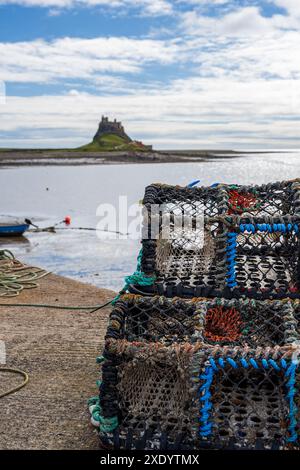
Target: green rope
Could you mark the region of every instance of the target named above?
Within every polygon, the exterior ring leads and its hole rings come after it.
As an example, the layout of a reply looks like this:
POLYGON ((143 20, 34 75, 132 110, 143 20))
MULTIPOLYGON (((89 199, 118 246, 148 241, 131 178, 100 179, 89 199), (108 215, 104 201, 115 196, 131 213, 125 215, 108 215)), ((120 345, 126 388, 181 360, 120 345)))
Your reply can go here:
POLYGON ((24 380, 21 384, 14 387, 9 390, 5 391, 7 392, 0 393, 0 399, 7 396, 15 393, 27 385, 29 381, 29 377, 27 373, 21 370, 13 368, 0 367, 0 372, 7 373, 17 374, 23 376, 24 380))
POLYGON ((16 260, 12 252, 8 250, 0 250, 0 297, 16 297, 25 289, 29 289, 38 287, 37 280, 45 276, 49 273, 39 268, 27 266, 16 260))
POLYGON ((92 406, 96 405, 99 401, 99 396, 93 396, 95 397, 90 397, 92 398, 88 399, 88 403, 87 401, 89 407, 92 406))
MULTIPOLYGON (((20 303, 0 303, 0 306, 7 307, 22 307, 43 308, 47 308, 65 310, 72 310, 76 311, 85 310, 89 310, 93 313, 100 309, 104 308, 110 304, 114 306, 121 296, 123 294, 127 292, 131 284, 137 284, 141 286, 152 286, 156 278, 155 276, 146 276, 141 270, 142 249, 141 248, 137 260, 137 269, 132 275, 125 277, 125 285, 115 297, 104 304, 89 306, 66 306, 51 304, 20 303)), ((12 278, 7 281, 6 292, 12 290, 12 295, 4 295, 7 297, 18 295, 21 290, 26 287, 21 286, 21 282, 25 285, 27 282, 27 289, 29 281, 20 281, 20 286, 16 281, 16 279, 12 278)), ((14 260, 13 254, 6 250, 5 259, 9 259, 14 260)), ((43 271, 42 274, 38 274, 36 278, 40 278, 48 274, 43 271)), ((1 286, 2 288, 1 279, 1 270, 0 273, 0 297, 1 295, 1 286)), ((29 280, 33 287, 37 287, 37 285, 29 280)), ((0 259, 4 259, 1 256, 3 252, 0 251, 0 259)), ((21 274, 18 278, 19 279, 23 278, 21 274)))
POLYGON ((125 284, 123 288, 120 292, 112 302, 112 305, 115 305, 118 300, 120 299, 121 295, 127 292, 131 284, 136 284, 142 286, 152 286, 156 278, 156 276, 155 275, 151 276, 147 276, 144 272, 141 271, 142 251, 142 249, 141 249, 137 258, 137 266, 136 270, 132 275, 128 276, 125 277, 125 284))
POLYGON ((99 364, 103 363, 105 361, 105 357, 104 356, 100 356, 96 358, 96 363, 99 364))
POLYGON ((100 405, 100 401, 99 397, 93 397, 88 400, 88 405, 89 407, 93 406, 93 408, 91 414, 92 418, 98 423, 99 423, 100 431, 104 433, 108 433, 114 431, 118 426, 118 418, 117 416, 105 418, 102 414, 102 409, 100 405))
POLYGON ((100 427, 100 431, 106 433, 108 433, 114 431, 118 426, 118 417, 105 418, 101 415, 96 413, 96 417, 94 416, 93 416, 95 420, 99 416, 100 427))
POLYGON ((88 306, 66 306, 50 304, 43 304, 21 303, 0 303, 0 306, 7 307, 24 307, 43 308, 47 308, 65 310, 92 310, 91 314, 92 313, 111 304, 112 303, 114 299, 113 299, 104 304, 100 305, 88 306))
MULTIPOLYGON (((125 284, 123 288, 115 298, 111 302, 112 305, 115 305, 120 298, 122 294, 126 293, 131 284, 137 284, 141 286, 149 286, 153 285, 156 277, 154 276, 146 276, 141 270, 142 253, 142 249, 141 249, 137 258, 137 267, 135 272, 131 275, 125 277, 125 284)), ((114 431, 118 426, 118 418, 117 416, 106 418, 102 415, 102 409, 101 409, 99 397, 93 397, 88 400, 88 406, 93 406, 92 415, 93 420, 99 423, 100 432, 107 433, 114 431)), ((102 355, 95 360, 99 364, 106 360, 102 355)), ((98 387, 102 384, 99 380, 96 382, 98 387)))
MULTIPOLYGON (((29 267, 16 260, 12 252, 8 250, 0 250, 0 297, 10 298, 18 296, 23 289, 26 289, 38 287, 38 285, 35 281, 49 274, 49 273, 41 269, 33 267, 29 267)), ((5 307, 19 307, 42 308, 47 308, 65 310, 74 310, 78 311, 83 310, 90 310, 92 313, 109 305, 115 299, 113 299, 103 304, 91 306, 67 306, 52 304, 19 303, 0 303, 0 306, 5 307)))

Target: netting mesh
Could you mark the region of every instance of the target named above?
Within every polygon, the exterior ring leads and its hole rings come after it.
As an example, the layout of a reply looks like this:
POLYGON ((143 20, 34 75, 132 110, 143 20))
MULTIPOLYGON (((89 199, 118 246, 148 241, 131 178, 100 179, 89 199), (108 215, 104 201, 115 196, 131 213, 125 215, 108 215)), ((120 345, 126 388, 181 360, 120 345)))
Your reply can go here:
POLYGON ((148 443, 149 448, 160 448, 163 435, 168 436, 169 443, 175 442, 179 435, 184 435, 185 440, 191 439, 191 402, 192 398, 189 389, 189 378, 187 371, 179 361, 172 364, 160 363, 154 358, 148 357, 145 353, 143 359, 125 362, 119 371, 119 382, 118 389, 120 396, 121 421, 125 440, 129 430, 136 443, 143 438, 146 431, 151 438, 148 443))
POLYGON ((147 275, 155 276, 156 280, 153 287, 143 287, 143 290, 169 296, 212 296, 235 297, 246 295, 256 298, 284 298, 287 294, 291 297, 299 297, 299 258, 300 184, 298 180, 253 187, 219 184, 212 188, 186 188, 161 185, 152 185, 146 188, 144 200, 145 214, 144 218, 142 271, 147 275))
POLYGON ((256 301, 216 299, 195 299, 191 300, 142 297, 128 294, 122 297, 113 310, 106 338, 105 359, 103 382, 100 391, 100 400, 105 418, 118 415, 119 427, 106 437, 115 447, 153 449, 195 449, 203 447, 264 448, 285 448, 298 446, 298 426, 297 363, 293 361, 299 352, 299 324, 298 317, 299 303, 272 301, 256 301))
POLYGON ((148 341, 169 344, 184 342, 194 342, 200 340, 208 344, 233 345, 255 347, 265 347, 282 346, 300 340, 298 322, 292 305, 289 301, 283 304, 278 301, 273 302, 217 299, 197 300, 169 299, 161 297, 149 297, 137 296, 129 294, 122 297, 111 315, 108 331, 108 337, 118 338, 123 337, 129 341, 148 341), (122 332, 116 335, 115 324, 122 324, 122 332))
POLYGON ((279 293, 281 290, 284 296, 285 293, 298 293, 298 274, 299 252, 299 240, 298 236, 295 232, 285 233, 257 233, 253 234, 248 232, 238 235, 237 239, 236 256, 235 260, 236 282, 238 287, 243 290, 249 291, 249 289, 262 292, 270 292, 279 293))
POLYGON ((230 215, 243 214, 247 213, 247 215, 266 218, 269 216, 284 215, 294 215, 297 211, 297 195, 295 199, 295 190, 297 190, 297 183, 287 181, 285 182, 271 184, 260 186, 249 186, 229 185, 227 186, 228 198, 228 212, 230 215))
POLYGON ((286 396, 284 373, 279 374, 273 371, 267 373, 250 369, 237 371, 227 370, 217 375, 212 386, 212 398, 213 411, 212 415, 213 433, 217 439, 225 441, 232 439, 237 442, 244 442, 255 447, 256 441, 265 440, 271 447, 277 440, 281 441, 288 432, 288 404, 286 396))
POLYGON ((177 286, 179 279, 183 285, 189 286, 196 283, 206 285, 218 285, 216 258, 217 257, 215 240, 217 235, 218 224, 212 224, 204 229, 200 229, 176 230, 171 232, 168 240, 161 237, 157 240, 156 257, 158 278, 157 283, 163 282, 165 276, 168 278, 168 285, 177 286), (159 274, 164 272, 164 277, 159 274))
POLYGON ((118 448, 133 449, 191 450, 201 448, 274 449, 299 448, 299 408, 300 305, 299 294, 300 266, 299 260, 300 180, 253 187, 217 184, 209 188, 185 188, 153 184, 147 188, 144 200, 143 246, 136 272, 126 279, 126 288, 134 292, 142 291, 143 295, 123 294, 116 303, 110 316, 102 362, 102 383, 92 416, 99 426, 102 443, 118 448))

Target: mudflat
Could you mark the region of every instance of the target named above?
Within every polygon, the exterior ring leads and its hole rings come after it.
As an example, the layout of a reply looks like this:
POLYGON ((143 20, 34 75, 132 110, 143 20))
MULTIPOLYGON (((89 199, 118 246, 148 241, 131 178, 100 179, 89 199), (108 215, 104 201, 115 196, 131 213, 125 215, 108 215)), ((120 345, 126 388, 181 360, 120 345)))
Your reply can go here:
POLYGON ((210 151, 206 150, 192 151, 193 150, 179 151, 164 151, 142 152, 124 152, 120 151, 102 152, 84 152, 68 150, 20 150, 22 149, 10 150, 0 149, 0 166, 49 165, 63 165, 102 164, 163 163, 171 163, 204 162, 212 159, 223 158, 234 158, 241 155, 241 152, 214 150, 210 151))

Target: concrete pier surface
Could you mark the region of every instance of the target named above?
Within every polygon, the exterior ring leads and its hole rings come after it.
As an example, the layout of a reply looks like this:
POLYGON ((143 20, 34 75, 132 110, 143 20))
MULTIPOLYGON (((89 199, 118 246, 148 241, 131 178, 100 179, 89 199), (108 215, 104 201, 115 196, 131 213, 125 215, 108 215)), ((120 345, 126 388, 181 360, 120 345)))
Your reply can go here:
MULTIPOLYGON (((5 342, 7 358, 6 366, 25 370, 29 375, 29 382, 27 386, 16 393, 0 399, 0 449, 99 449, 97 433, 89 422, 89 414, 87 408, 87 398, 98 394, 95 382, 99 375, 99 365, 95 363, 96 356, 101 355, 110 307, 94 312, 25 307, 1 307, 0 308, 0 340, 5 342)), ((0 298, 0 303, 27 303, 69 305, 96 305, 111 300, 116 293, 105 289, 101 289, 59 276, 51 274, 40 280, 38 288, 23 291, 18 297, 7 299, 0 298)), ((0 372, 0 394, 22 382, 22 377, 0 372)))

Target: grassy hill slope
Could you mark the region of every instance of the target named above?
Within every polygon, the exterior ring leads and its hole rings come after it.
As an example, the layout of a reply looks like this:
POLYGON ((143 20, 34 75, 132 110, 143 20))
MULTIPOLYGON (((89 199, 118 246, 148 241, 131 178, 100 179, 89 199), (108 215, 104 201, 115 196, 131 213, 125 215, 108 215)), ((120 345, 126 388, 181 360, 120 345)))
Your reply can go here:
POLYGON ((112 151, 143 151, 147 150, 134 142, 127 143, 126 140, 119 136, 114 134, 107 134, 102 136, 102 137, 76 149, 77 150, 83 152, 98 152, 105 151, 103 152, 112 151))

